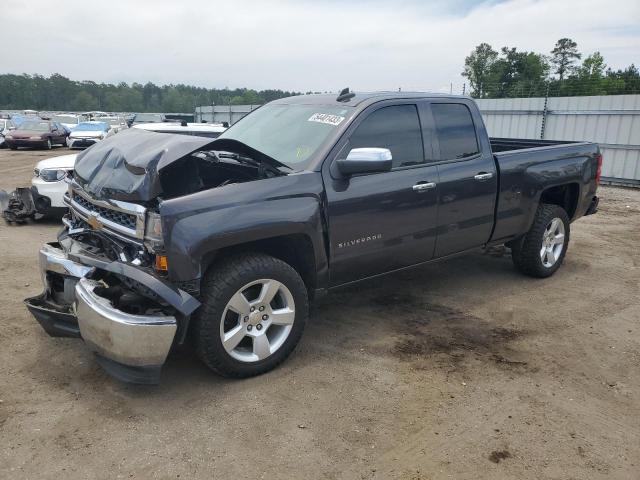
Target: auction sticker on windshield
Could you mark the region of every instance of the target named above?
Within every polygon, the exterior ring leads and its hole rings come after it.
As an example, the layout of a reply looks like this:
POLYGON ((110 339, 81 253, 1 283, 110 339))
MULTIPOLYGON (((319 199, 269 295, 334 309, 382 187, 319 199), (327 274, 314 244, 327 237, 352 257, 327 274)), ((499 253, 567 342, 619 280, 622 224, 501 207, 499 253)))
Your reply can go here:
POLYGON ((345 118, 345 117, 337 115, 320 113, 314 113, 307 121, 322 123, 331 125, 336 126, 340 124, 345 118))

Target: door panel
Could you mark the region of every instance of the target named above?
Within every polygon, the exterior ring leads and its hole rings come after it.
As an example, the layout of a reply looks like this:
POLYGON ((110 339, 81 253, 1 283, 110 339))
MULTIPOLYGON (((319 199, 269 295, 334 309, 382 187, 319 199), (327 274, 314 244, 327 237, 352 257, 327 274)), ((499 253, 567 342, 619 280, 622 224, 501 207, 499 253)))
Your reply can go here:
POLYGON ((358 176, 343 180, 333 180, 326 183, 329 209, 329 223, 331 258, 331 284, 337 285, 432 259, 436 238, 437 202, 437 187, 414 190, 414 185, 424 182, 438 183, 436 166, 423 166, 377 174, 358 176))
POLYGON ((489 240, 493 226, 495 201, 497 189, 497 172, 492 158, 482 156, 469 160, 438 165, 439 183, 438 235, 435 256, 440 257, 459 252, 482 245, 489 240), (491 178, 483 180, 478 180, 473 177, 481 173, 492 174, 491 178))
POLYGON ((393 158, 393 170, 374 174, 345 176, 336 171, 325 170, 325 185, 328 199, 331 273, 331 285, 337 285, 432 259, 435 244, 437 212, 437 167, 425 163, 421 122, 416 102, 406 101, 389 102, 373 105, 360 114, 345 137, 336 158, 345 158, 351 148, 376 147, 389 149, 393 158))
POLYGON ((438 235, 435 252, 435 258, 445 256, 483 245, 489 240, 494 224, 494 212, 497 189, 498 174, 491 150, 484 141, 479 141, 477 133, 483 123, 476 109, 470 110, 465 101, 454 103, 445 101, 437 102, 433 101, 429 104, 435 139, 434 144, 439 180, 438 235))

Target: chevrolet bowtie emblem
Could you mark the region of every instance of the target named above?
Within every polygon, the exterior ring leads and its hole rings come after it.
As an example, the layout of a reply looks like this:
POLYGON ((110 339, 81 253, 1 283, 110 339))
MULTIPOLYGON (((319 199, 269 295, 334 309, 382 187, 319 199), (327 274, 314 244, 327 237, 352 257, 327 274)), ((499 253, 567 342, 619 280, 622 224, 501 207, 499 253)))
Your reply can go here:
POLYGON ((103 224, 98 220, 97 216, 93 215, 90 215, 87 220, 87 223, 95 230, 99 230, 103 228, 103 224))

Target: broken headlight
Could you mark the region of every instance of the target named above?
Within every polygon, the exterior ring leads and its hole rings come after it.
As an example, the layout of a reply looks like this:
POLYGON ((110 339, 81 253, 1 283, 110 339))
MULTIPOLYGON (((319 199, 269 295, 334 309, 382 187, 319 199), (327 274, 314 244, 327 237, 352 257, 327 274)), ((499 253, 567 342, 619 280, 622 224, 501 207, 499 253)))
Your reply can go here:
POLYGON ((146 215, 145 226, 145 232, 144 241, 145 245, 151 252, 155 252, 163 247, 163 237, 161 217, 158 213, 149 211, 146 215))
POLYGON ((54 182, 62 180, 67 176, 67 171, 58 169, 40 169, 42 170, 35 169, 33 172, 46 182, 54 182))

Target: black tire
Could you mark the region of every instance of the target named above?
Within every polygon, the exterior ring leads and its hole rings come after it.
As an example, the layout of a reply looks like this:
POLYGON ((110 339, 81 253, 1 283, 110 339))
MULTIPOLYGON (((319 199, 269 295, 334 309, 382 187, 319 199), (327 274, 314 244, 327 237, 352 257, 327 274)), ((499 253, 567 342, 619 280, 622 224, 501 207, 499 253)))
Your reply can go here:
POLYGON ((512 251, 512 260, 517 269, 526 275, 539 278, 545 278, 554 274, 561 265, 566 254, 570 238, 570 220, 565 210, 557 205, 547 204, 539 204, 533 223, 530 229, 524 236, 510 244, 512 251), (541 257, 541 252, 546 232, 551 223, 555 219, 559 219, 562 223, 564 231, 564 242, 560 253, 552 266, 545 266, 541 257))
POLYGON ((10 150, 16 150, 19 148, 15 145, 9 145, 10 150))
POLYGON ((301 338, 308 315, 309 307, 307 290, 300 276, 290 265, 276 258, 261 253, 248 253, 237 255, 213 266, 205 276, 201 290, 201 299, 202 305, 195 314, 193 329, 196 354, 213 371, 225 377, 244 378, 259 375, 273 369, 286 359, 295 348, 301 338), (220 335, 221 324, 226 306, 232 296, 244 286, 259 279, 274 279, 286 286, 292 295, 295 303, 295 315, 292 328, 287 338, 277 350, 264 359, 251 362, 240 361, 233 357, 225 350, 220 335))
POLYGON ((45 144, 45 148, 48 150, 51 150, 52 148, 52 143, 50 138, 48 138, 45 144))

